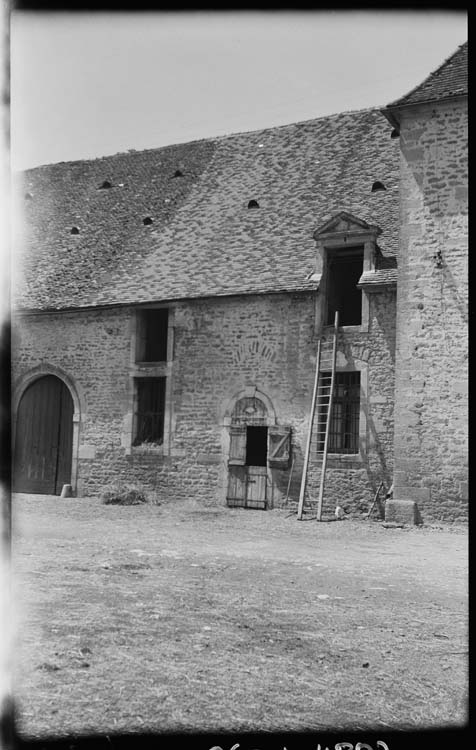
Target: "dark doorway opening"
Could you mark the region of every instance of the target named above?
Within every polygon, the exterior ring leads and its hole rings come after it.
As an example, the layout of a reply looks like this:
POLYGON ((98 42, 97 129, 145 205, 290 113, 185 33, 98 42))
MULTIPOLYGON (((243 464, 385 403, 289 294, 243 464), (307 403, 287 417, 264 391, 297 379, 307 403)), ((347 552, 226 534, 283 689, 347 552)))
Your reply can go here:
POLYGON ((363 250, 356 248, 350 252, 336 251, 328 258, 327 325, 333 325, 336 310, 339 310, 339 325, 360 325, 362 318, 362 293, 357 285, 363 270, 363 250))
POLYGON ((260 426, 247 426, 246 459, 246 466, 267 466, 267 434, 268 428, 260 426))

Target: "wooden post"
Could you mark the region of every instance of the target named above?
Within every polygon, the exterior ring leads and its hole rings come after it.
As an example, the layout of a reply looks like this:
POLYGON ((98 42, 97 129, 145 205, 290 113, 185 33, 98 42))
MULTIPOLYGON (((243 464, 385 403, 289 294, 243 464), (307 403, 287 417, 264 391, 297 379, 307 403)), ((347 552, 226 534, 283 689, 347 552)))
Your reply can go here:
POLYGON ((304 461, 300 492, 297 518, 301 521, 303 510, 304 499, 307 481, 307 475, 313 426, 317 397, 317 392, 320 366, 321 346, 321 342, 319 339, 317 353, 314 384, 311 407, 309 426, 307 441, 306 445, 304 461))
POLYGON ((331 381, 330 393, 326 423, 325 440, 322 461, 320 485, 316 520, 321 521, 324 488, 326 467, 327 462, 328 444, 334 389, 335 379, 336 359, 337 339, 339 316, 338 310, 335 313, 334 336, 332 360, 331 381))

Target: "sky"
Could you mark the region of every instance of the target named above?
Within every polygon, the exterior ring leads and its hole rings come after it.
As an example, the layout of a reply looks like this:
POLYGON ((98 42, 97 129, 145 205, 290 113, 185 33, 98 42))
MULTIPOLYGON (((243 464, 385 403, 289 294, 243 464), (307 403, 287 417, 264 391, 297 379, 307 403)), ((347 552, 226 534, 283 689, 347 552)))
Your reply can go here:
POLYGON ((465 12, 419 11, 256 12, 118 13, 51 13, 13 12, 11 19, 11 165, 14 172, 47 163, 98 157, 132 149, 138 150, 302 121, 339 112, 386 105, 416 86, 468 38, 465 12))

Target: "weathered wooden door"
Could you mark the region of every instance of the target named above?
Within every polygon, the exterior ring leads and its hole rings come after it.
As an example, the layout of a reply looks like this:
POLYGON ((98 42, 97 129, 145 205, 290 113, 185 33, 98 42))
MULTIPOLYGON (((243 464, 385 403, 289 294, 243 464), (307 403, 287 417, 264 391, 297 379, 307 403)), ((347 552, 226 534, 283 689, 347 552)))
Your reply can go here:
POLYGON ((267 466, 247 466, 246 497, 245 508, 266 509, 267 501, 267 466))
POLYGON ((266 456, 266 440, 267 428, 259 427, 263 432, 261 439, 264 443, 264 460, 261 456, 261 465, 252 465, 253 456, 257 456, 256 449, 250 450, 250 443, 255 442, 257 437, 255 428, 245 425, 235 425, 230 428, 230 449, 228 463, 228 477, 227 504, 231 507, 241 507, 261 509, 265 509, 267 504, 267 475, 266 456))
POLYGON ((55 376, 47 375, 33 382, 25 391, 20 402, 17 415, 13 475, 13 491, 41 494, 60 494, 63 484, 71 483, 73 419, 73 400, 65 383, 55 376))

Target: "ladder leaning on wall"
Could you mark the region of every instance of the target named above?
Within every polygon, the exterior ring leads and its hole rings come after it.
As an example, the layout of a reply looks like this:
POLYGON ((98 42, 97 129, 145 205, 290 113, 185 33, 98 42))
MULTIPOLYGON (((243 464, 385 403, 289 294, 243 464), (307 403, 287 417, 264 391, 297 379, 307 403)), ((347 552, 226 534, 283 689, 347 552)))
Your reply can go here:
MULTIPOLYGON (((326 341, 321 338, 318 342, 315 376, 307 440, 306 445, 297 514, 297 519, 301 520, 303 516, 308 474, 309 462, 313 433, 317 440, 316 453, 323 455, 320 467, 319 492, 317 503, 317 509, 316 520, 321 521, 330 430, 335 381, 337 341, 338 334, 339 314, 336 310, 332 340, 326 341), (315 413, 318 402, 318 411, 317 430, 314 432, 315 413)), ((308 500, 308 504, 314 502, 308 500)))

